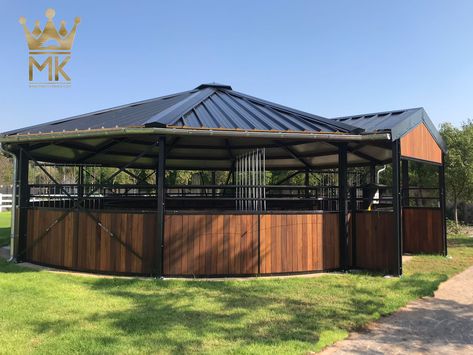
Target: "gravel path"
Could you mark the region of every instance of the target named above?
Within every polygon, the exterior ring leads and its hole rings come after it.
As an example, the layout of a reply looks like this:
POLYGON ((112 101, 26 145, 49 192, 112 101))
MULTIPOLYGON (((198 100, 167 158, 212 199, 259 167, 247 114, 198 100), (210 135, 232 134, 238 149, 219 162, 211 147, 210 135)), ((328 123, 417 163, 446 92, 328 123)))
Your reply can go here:
POLYGON ((332 354, 420 354, 424 353, 435 354, 473 354, 473 267, 472 267, 441 284, 433 297, 427 297, 410 303, 398 312, 373 324, 365 331, 358 333, 353 333, 345 340, 339 342, 323 351, 323 355, 332 354))

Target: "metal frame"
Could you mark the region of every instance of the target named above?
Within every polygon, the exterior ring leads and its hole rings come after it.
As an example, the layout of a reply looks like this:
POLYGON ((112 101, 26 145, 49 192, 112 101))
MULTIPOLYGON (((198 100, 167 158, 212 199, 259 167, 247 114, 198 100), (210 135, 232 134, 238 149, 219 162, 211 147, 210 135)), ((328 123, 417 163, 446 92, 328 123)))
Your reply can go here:
POLYGON ((159 151, 157 171, 156 173, 157 197, 157 224, 158 228, 157 233, 157 247, 158 245, 157 255, 159 255, 159 258, 155 258, 155 267, 157 276, 162 276, 164 268, 164 221, 165 209, 164 186, 165 169, 166 155, 166 137, 160 136, 158 140, 159 151))
MULTIPOLYGON (((156 197, 158 226, 157 235, 157 255, 154 275, 163 276, 164 248, 164 228, 166 209, 166 189, 165 182, 166 160, 171 149, 178 146, 175 138, 170 145, 166 145, 166 136, 159 136, 158 141, 146 147, 140 154, 136 155, 116 172, 107 178, 109 182, 122 171, 140 182, 145 182, 152 174, 156 174, 156 197), (143 156, 147 156, 155 147, 159 147, 156 170, 143 179, 127 169, 143 156)), ((53 222, 33 245, 40 240, 71 211, 79 212, 84 211, 111 237, 123 242, 94 215, 92 211, 83 207, 83 202, 102 186, 98 186, 84 194, 84 167, 79 165, 77 198, 73 196, 60 184, 31 155, 26 147, 20 147, 18 163, 19 211, 19 222, 18 235, 20 260, 27 253, 26 242, 27 211, 29 198, 28 173, 28 164, 29 160, 41 168, 51 181, 69 197, 72 204, 63 215, 53 222)), ((244 213, 250 213, 253 209, 257 215, 266 209, 265 202, 274 199, 283 201, 286 197, 266 197, 266 188, 275 188, 275 186, 268 187, 265 183, 265 170, 264 159, 247 154, 241 159, 237 159, 229 147, 229 155, 233 161, 233 174, 229 174, 228 179, 232 176, 237 184, 224 186, 215 185, 215 172, 212 173, 212 186, 199 186, 206 190, 211 187, 211 196, 204 199, 220 199, 215 190, 227 189, 236 186, 238 205, 245 209, 244 213), (251 172, 245 176, 244 172, 251 172)), ((340 270, 348 270, 348 243, 348 154, 357 148, 349 148, 347 142, 335 143, 338 148, 338 171, 333 174, 338 174, 338 196, 331 199, 338 201, 340 247, 340 270)), ((402 173, 402 189, 408 188, 408 162, 402 158, 402 171, 401 170, 400 142, 395 140, 392 144, 393 184, 393 196, 392 201, 395 221, 396 250, 399 256, 397 267, 391 272, 396 275, 402 275, 402 215, 401 210, 404 200, 409 198, 408 192, 402 195, 401 182, 401 171, 402 173)), ((278 141, 278 145, 292 157, 304 163, 304 169, 298 170, 277 183, 280 184, 301 173, 305 174, 303 186, 289 186, 302 189, 305 197, 300 199, 310 201, 314 199, 311 190, 317 189, 310 185, 309 174, 319 170, 313 168, 286 144, 278 141)), ((353 244, 352 265, 356 267, 356 208, 357 202, 356 189, 351 189, 350 194, 350 201, 352 220, 352 237, 353 244)), ((439 187, 441 191, 441 201, 442 215, 445 215, 445 186, 443 165, 439 165, 439 187)), ((370 175, 372 180, 378 162, 370 161, 370 175)), ((109 142, 102 147, 101 152, 112 147, 118 141, 109 142)), ((127 249, 140 258, 142 257, 126 244, 127 249)), ((446 253, 445 228, 442 229, 446 253)), ((306 213, 316 213, 321 210, 311 210, 306 213)), ((280 189, 288 188, 282 185, 275 185, 280 189)), ((223 196, 221 200, 233 198, 223 196)), ((302 211, 294 211, 294 213, 305 213, 302 211)), ((279 213, 270 211, 266 213, 279 213)))
POLYGON ((340 253, 340 268, 345 272, 348 268, 348 233, 347 229, 348 225, 347 204, 347 145, 343 143, 339 145, 338 179, 339 187, 338 195, 339 225, 340 253))
MULTIPOLYGON (((20 163, 19 167, 20 181, 20 197, 19 204, 20 210, 19 229, 19 243, 16 257, 20 260, 26 256, 28 251, 41 241, 49 232, 53 228, 63 220, 71 212, 77 210, 83 211, 91 218, 112 238, 116 240, 135 256, 141 259, 141 256, 130 246, 124 242, 100 221, 91 211, 82 208, 82 203, 84 199, 90 196, 97 191, 100 187, 95 188, 80 199, 74 199, 61 183, 60 185, 54 178, 38 161, 33 158, 27 150, 20 146, 20 163), (63 214, 55 220, 36 238, 35 242, 28 246, 26 244, 28 198, 28 160, 30 160, 44 172, 52 182, 62 190, 73 202, 73 206, 65 210, 63 214), (21 192, 23 188, 25 191, 21 192)), ((141 153, 106 179, 109 181, 125 170, 143 155, 147 153, 150 149, 154 148, 155 143, 141 153)))
POLYGON ((394 275, 398 276, 402 276, 402 256, 403 252, 402 241, 403 236, 402 231, 401 197, 400 180, 400 142, 401 141, 397 140, 392 143, 392 196, 394 219, 395 221, 394 226, 395 248, 395 252, 397 256, 396 261, 397 261, 395 269, 391 271, 394 275))
POLYGON ((402 179, 402 185, 401 183, 402 189, 402 206, 404 207, 409 206, 409 161, 401 158, 402 179))
POLYGON ((26 255, 21 252, 27 249, 27 236, 28 214, 29 189, 28 188, 29 162, 27 155, 23 149, 20 149, 19 156, 17 160, 17 177, 18 179, 16 183, 18 194, 18 223, 16 228, 18 232, 17 240, 16 257, 15 255, 16 260, 20 262, 25 260, 26 255))
POLYGON ((448 255, 447 239, 446 220, 446 215, 445 211, 446 207, 446 203, 445 180, 445 171, 444 162, 445 156, 442 152, 442 164, 439 168, 439 179, 440 199, 440 203, 442 222, 442 232, 444 251, 444 256, 448 255))

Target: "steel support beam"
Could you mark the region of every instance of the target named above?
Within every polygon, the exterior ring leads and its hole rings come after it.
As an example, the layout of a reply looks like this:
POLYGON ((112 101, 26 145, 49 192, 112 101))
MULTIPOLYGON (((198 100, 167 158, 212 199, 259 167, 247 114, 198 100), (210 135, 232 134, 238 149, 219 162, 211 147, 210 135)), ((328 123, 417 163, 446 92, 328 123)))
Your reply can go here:
POLYGON ((443 251, 444 256, 447 256, 448 251, 447 246, 447 242, 446 219, 446 215, 445 211, 446 201, 445 203, 446 198, 445 187, 445 176, 444 159, 445 157, 443 152, 442 154, 442 165, 438 166, 439 172, 439 195, 441 214, 442 222, 441 220, 442 225, 443 251))
POLYGON ((157 276, 162 276, 164 269, 164 226, 165 204, 165 190, 164 186, 165 174, 166 150, 166 136, 160 136, 158 140, 159 152, 158 159, 158 163, 156 175, 157 193, 157 247, 158 245, 155 261, 155 268, 157 276))
POLYGON ((370 169, 369 174, 369 183, 371 184, 375 184, 376 182, 376 164, 371 164, 369 168, 370 169))
POLYGON ((28 211, 29 195, 28 177, 29 173, 29 160, 27 155, 22 148, 20 149, 17 161, 17 182, 16 180, 18 195, 18 201, 17 208, 18 214, 17 223, 17 229, 18 233, 16 237, 17 243, 16 254, 15 259, 19 262, 26 260, 27 236, 28 211))
POLYGON ((347 144, 342 142, 339 146, 338 157, 338 177, 339 191, 338 195, 339 215, 339 228, 340 250, 340 267, 344 272, 348 267, 348 232, 347 228, 348 224, 347 213, 347 144))
POLYGON ((284 150, 293 158, 303 164, 305 168, 310 169, 312 168, 309 163, 302 158, 288 146, 279 141, 275 141, 276 145, 277 144, 284 150))
MULTIPOLYGON (((215 186, 216 184, 216 173, 217 172, 213 171, 211 173, 211 185, 215 186)), ((216 189, 214 188, 212 188, 212 197, 215 198, 216 196, 216 189)))
MULTIPOLYGON (((360 144, 355 147, 351 148, 347 146, 347 151, 352 154, 362 159, 368 160, 370 163, 375 164, 380 164, 381 162, 380 160, 373 157, 369 155, 359 151, 358 150, 366 146, 368 144, 360 144)), ((327 143, 330 144, 334 146, 338 146, 337 145, 336 143, 331 143, 327 143)))
POLYGON ((401 162, 402 176, 402 185, 401 183, 402 189, 402 207, 409 207, 409 161, 404 159, 403 158, 401 162))
POLYGON ((350 211, 351 217, 350 215, 351 221, 351 238, 352 254, 351 267, 356 269, 357 265, 357 241, 356 228, 357 230, 356 223, 357 200, 356 197, 356 187, 351 187, 350 190, 350 203, 351 207, 350 211))
POLYGON ((400 175, 400 141, 397 140, 392 143, 392 199, 394 218, 394 232, 395 244, 396 261, 394 269, 390 271, 393 275, 400 276, 402 275, 402 225, 401 202, 400 175))

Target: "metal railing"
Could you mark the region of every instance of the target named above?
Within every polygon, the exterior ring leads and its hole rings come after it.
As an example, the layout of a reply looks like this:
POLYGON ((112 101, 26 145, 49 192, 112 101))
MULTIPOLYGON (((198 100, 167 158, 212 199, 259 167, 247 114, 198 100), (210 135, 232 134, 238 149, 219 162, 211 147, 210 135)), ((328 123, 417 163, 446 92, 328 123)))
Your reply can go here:
MULTIPOLYGON (((164 188, 166 205, 167 210, 214 210, 243 211, 279 210, 312 211, 316 210, 331 211, 339 211, 338 186, 273 185, 169 185, 164 188), (258 194, 243 196, 238 192, 243 188, 249 188, 264 189, 265 194, 258 194), (265 209, 251 208, 255 206, 265 206, 265 209), (247 207, 241 209, 242 205, 247 207)), ((30 195, 29 200, 31 206, 63 209, 73 207, 80 200, 80 207, 93 210, 106 209, 139 210, 156 210, 157 190, 156 185, 104 185, 86 184, 82 185, 72 184, 65 185, 35 184, 29 186, 30 195)), ((356 210, 392 210, 392 192, 390 187, 368 185, 352 187, 348 191, 347 201, 351 210, 356 203, 356 210)), ((440 207, 439 189, 413 187, 402 191, 402 207, 440 207)))

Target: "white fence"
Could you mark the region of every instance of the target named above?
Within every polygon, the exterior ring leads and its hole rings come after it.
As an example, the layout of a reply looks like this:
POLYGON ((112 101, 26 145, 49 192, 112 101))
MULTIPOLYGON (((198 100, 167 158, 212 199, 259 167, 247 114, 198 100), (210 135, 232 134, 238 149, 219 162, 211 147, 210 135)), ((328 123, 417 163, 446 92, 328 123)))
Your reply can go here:
POLYGON ((11 209, 12 205, 12 194, 4 194, 0 193, 0 212, 11 209))

